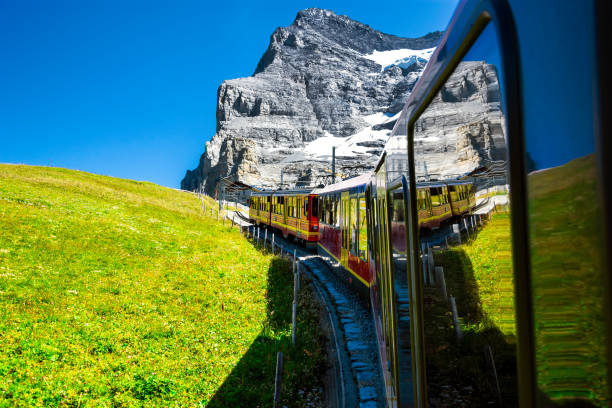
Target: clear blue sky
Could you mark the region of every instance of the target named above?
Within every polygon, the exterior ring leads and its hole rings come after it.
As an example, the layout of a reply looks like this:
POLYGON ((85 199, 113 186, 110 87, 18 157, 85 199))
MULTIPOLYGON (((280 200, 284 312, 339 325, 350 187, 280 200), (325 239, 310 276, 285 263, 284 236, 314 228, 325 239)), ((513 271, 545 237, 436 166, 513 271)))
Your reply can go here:
POLYGON ((21 0, 0 2, 0 162, 59 166, 130 179, 145 180, 177 188, 186 170, 196 167, 206 141, 215 133, 216 91, 222 80, 252 75, 275 27, 291 25, 298 10, 310 7, 327 8, 367 24, 380 31, 401 36, 413 37, 446 27, 458 0, 407 0, 394 2, 324 1, 266 2, 218 1, 214 2, 194 1, 42 1, 21 0))

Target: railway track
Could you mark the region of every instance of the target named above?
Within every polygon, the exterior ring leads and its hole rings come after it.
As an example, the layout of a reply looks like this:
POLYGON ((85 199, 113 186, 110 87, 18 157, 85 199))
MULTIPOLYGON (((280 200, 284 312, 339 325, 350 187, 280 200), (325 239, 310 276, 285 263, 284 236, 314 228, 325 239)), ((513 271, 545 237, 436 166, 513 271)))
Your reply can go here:
MULTIPOLYGON (((332 365, 326 386, 327 406, 343 408, 354 407, 367 408, 384 407, 385 398, 373 320, 370 307, 339 279, 333 270, 336 266, 325 261, 311 248, 305 248, 275 234, 274 245, 284 253, 292 255, 294 250, 300 262, 300 269, 312 283, 319 298, 325 309, 326 321, 323 325, 329 333, 330 346, 328 352, 332 365)), ((249 235, 254 236, 255 227, 249 226, 249 235)), ((268 246, 272 240, 272 233, 268 231, 268 246)))

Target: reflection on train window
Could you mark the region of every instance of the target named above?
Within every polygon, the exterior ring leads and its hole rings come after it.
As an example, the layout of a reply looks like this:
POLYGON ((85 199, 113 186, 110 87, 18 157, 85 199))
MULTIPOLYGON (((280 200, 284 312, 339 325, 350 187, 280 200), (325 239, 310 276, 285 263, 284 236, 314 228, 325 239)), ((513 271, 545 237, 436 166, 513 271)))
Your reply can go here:
POLYGON ((359 246, 359 256, 363 261, 367 261, 367 221, 366 200, 364 196, 359 196, 359 228, 358 232, 359 246))
POLYGON ((413 131, 418 220, 423 286, 427 388, 429 406, 435 407, 455 406, 459 400, 466 406, 517 406, 516 337, 509 197, 506 124, 501 83, 500 58, 494 26, 488 25, 415 123, 413 131), (494 366, 498 377, 492 376, 494 366))

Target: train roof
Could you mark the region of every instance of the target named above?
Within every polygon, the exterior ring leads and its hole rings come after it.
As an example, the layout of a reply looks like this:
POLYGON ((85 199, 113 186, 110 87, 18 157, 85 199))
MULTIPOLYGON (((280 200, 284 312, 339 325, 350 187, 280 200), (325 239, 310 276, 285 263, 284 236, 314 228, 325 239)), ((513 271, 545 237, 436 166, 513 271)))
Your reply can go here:
POLYGON ((440 187, 446 187, 446 183, 443 183, 434 182, 430 183, 417 183, 417 188, 420 187, 435 187, 433 188, 440 187))
POLYGON ((304 188, 302 189, 279 190, 276 190, 272 193, 275 195, 307 195, 312 193, 315 189, 313 188, 304 188))
POLYGON ((332 184, 319 189, 313 190, 313 193, 318 194, 322 194, 340 191, 346 190, 357 186, 364 185, 368 183, 372 177, 370 173, 366 173, 349 179, 344 180, 338 183, 332 184))
POLYGON ((260 190, 262 191, 257 191, 252 193, 251 196, 268 196, 275 192, 277 190, 260 190))
POLYGON ((314 188, 305 188, 303 189, 298 189, 280 190, 276 189, 272 190, 272 189, 253 192, 250 196, 259 196, 282 195, 305 195, 313 193, 314 188))
POLYGON ((420 182, 416 183, 417 187, 440 187, 444 186, 465 185, 470 185, 474 183, 467 181, 458 181, 448 180, 450 181, 446 181, 424 182, 420 182))

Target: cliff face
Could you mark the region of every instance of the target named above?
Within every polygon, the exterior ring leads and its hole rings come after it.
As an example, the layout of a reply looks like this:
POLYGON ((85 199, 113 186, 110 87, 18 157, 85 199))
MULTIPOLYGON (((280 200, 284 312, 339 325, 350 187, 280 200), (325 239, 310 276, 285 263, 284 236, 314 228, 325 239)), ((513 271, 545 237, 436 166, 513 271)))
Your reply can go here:
POLYGON ((498 76, 495 66, 481 61, 470 61, 460 63, 430 105, 416 122, 414 132, 415 171, 418 179, 423 181, 451 179, 468 173, 480 167, 489 167, 495 162, 503 162, 507 158, 505 121, 501 107, 501 97, 498 76))
POLYGON ((376 31, 365 25, 327 10, 308 9, 299 12, 291 26, 279 28, 272 34, 269 46, 259 62, 253 76, 224 81, 218 89, 217 102, 217 132, 206 145, 197 168, 187 173, 181 184, 182 189, 195 190, 201 187, 211 195, 215 191, 219 178, 231 175, 246 183, 263 187, 279 187, 281 171, 286 185, 317 183, 329 178, 332 145, 336 147, 337 171, 341 177, 363 172, 373 166, 395 121, 394 115, 400 111, 441 35, 439 31, 416 39, 401 38, 376 31))

